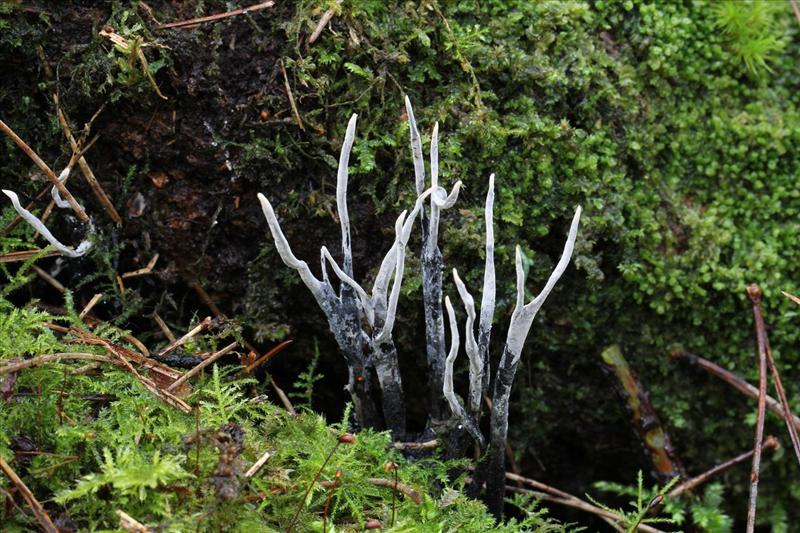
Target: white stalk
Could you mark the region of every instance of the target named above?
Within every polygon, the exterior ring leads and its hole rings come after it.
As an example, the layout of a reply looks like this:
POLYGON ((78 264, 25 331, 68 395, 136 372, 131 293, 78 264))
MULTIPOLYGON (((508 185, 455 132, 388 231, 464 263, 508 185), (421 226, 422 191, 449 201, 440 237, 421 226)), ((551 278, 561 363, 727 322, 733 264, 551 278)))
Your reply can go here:
POLYGON ((11 201, 14 208, 21 217, 38 232, 61 254, 68 257, 73 258, 81 257, 93 246, 89 240, 82 241, 76 249, 62 244, 36 216, 22 206, 16 193, 12 191, 3 189, 2 191, 11 201))
POLYGON ((520 249, 517 245, 516 254, 517 286, 517 303, 512 314, 506 345, 509 352, 512 356, 511 365, 515 364, 520 358, 523 346, 535 316, 566 269, 572 256, 581 214, 580 205, 575 212, 561 258, 551 274, 545 286, 539 294, 527 304, 523 305, 524 293, 524 274, 522 270, 520 249))

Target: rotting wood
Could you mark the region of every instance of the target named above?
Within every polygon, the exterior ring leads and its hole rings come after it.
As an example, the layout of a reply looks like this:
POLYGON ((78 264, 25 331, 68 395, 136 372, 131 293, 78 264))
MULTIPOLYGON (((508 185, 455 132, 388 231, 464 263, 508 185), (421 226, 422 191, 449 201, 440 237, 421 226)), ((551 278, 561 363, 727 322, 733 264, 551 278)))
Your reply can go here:
POLYGON ((674 447, 668 432, 661 422, 647 392, 635 373, 631 368, 618 345, 613 345, 604 349, 601 354, 604 369, 615 378, 616 389, 624 402, 631 417, 631 421, 653 467, 657 479, 663 483, 668 481, 677 476, 686 477, 685 471, 674 447))

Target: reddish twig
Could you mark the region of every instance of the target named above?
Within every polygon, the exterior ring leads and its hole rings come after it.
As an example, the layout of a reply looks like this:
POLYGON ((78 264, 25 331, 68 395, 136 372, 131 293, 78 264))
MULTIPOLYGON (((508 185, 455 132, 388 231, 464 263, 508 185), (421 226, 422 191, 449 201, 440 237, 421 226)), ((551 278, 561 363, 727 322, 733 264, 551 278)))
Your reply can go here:
MULTIPOLYGON (((683 350, 676 350, 670 353, 670 357, 685 359, 694 366, 697 366, 730 385, 743 394, 751 399, 758 400, 759 393, 758 388, 752 385, 736 374, 725 369, 706 359, 683 350)), ((765 398, 767 409, 782 418, 785 418, 785 414, 780 402, 768 395, 765 398)), ((790 414, 796 428, 800 428, 800 417, 790 414)))
MULTIPOLYGON (((698 486, 703 484, 713 477, 726 470, 736 465, 744 462, 750 459, 753 455, 753 449, 734 458, 715 466, 699 475, 685 481, 674 487, 666 496, 674 498, 692 490, 698 486)), ((763 447, 764 451, 773 451, 780 448, 779 442, 772 436, 766 436, 763 447)))
POLYGON ((21 479, 6 461, 0 456, 0 468, 3 472, 16 487, 23 497, 41 526, 46 533, 58 533, 58 530, 41 504, 21 479))
POLYGON ((0 130, 7 134, 44 173, 45 175, 58 190, 64 200, 68 202, 78 218, 82 222, 87 222, 89 218, 83 209, 50 168, 27 143, 26 143, 4 122, 0 119, 0 130))
POLYGON ((797 429, 790 418, 791 409, 779 372, 772 353, 761 308, 760 298, 761 292, 760 288, 754 284, 753 286, 753 293, 757 292, 757 296, 751 296, 757 339, 759 350, 764 350, 768 365, 771 370, 772 378, 775 389, 783 409, 785 422, 790 435, 790 439, 799 465, 800 463, 800 437, 798 436, 797 429))
MULTIPOLYGON (((747 523, 746 529, 747 533, 753 533, 755 525, 758 487, 762 452, 766 401, 767 361, 766 348, 763 335, 757 335, 757 347, 759 367, 759 391, 755 439, 751 475, 747 523)), ((755 306, 761 296, 761 290, 757 285, 753 284, 747 287, 748 296, 755 306)))
POLYGON ((335 474, 335 478, 332 484, 328 490, 328 494, 325 506, 323 512, 323 533, 327 533, 327 516, 331 501, 333 496, 336 489, 339 485, 341 480, 342 475, 342 471, 338 468, 335 474))
POLYGON ((250 373, 256 368, 263 363, 267 362, 274 356, 281 351, 287 346, 293 342, 292 338, 284 341, 259 358, 251 364, 244 369, 244 373, 250 373))
POLYGON ((230 17, 257 11, 275 6, 275 1, 267 1, 247 7, 235 9, 227 12, 181 21, 174 22, 160 25, 155 29, 159 30, 171 28, 181 28, 189 26, 193 26, 204 23, 213 22, 230 17))
POLYGON ((321 475, 324 469, 327 465, 340 445, 344 443, 351 444, 355 442, 355 437, 349 433, 345 433, 338 437, 337 441, 328 454, 320 468, 316 473, 314 478, 306 490, 302 500, 300 502, 286 532, 291 533, 303 508, 308 496, 321 475))

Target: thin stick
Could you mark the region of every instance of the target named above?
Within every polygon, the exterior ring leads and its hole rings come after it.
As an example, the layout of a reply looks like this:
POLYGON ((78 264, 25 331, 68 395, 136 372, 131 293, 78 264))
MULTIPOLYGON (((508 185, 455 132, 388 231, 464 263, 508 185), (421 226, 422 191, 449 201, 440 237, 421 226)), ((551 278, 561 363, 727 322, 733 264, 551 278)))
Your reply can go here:
POLYGON ((270 377, 271 385, 275 391, 285 408, 289 413, 290 415, 295 416, 297 413, 288 397, 281 387, 275 382, 274 378, 270 377))
POLYGON ((157 312, 153 312, 152 316, 164 334, 167 339, 172 343, 176 342, 176 338, 171 330, 157 312))
MULTIPOLYGON (((322 16, 318 24, 312 33, 308 40, 309 45, 313 44, 319 37, 326 27, 336 12, 335 8, 331 7, 322 16)), ((336 0, 337 7, 342 4, 342 0, 336 0)))
POLYGON ((195 281, 190 284, 199 297, 207 307, 211 310, 215 317, 221 317, 225 318, 225 315, 198 281, 195 281))
MULTIPOLYGON (((120 227, 122 220, 106 193, 94 175, 85 158, 82 152, 78 160, 78 164, 86 181, 99 201, 115 224, 120 227)), ((54 91, 52 96, 56 109, 57 116, 63 132, 69 143, 73 152, 78 152, 78 144, 72 133, 66 116, 60 106, 58 93, 54 91)), ((43 47, 39 44, 37 51, 44 70, 45 74, 49 81, 54 81, 54 76, 49 64, 46 59, 43 47)))
POLYGON ((168 391, 160 389, 152 380, 141 375, 125 358, 122 354, 114 352, 112 348, 107 345, 107 349, 121 360, 126 368, 155 396, 174 408, 178 409, 186 414, 190 413, 192 409, 188 404, 168 391))
POLYGON ((165 389, 168 393, 174 390, 208 366, 215 362, 238 346, 238 341, 235 341, 213 354, 202 362, 183 374, 182 376, 165 389))
POLYGON ((159 30, 171 28, 181 28, 219 20, 230 17, 240 15, 265 9, 274 6, 275 1, 268 1, 243 8, 236 9, 223 13, 181 21, 174 22, 160 25, 155 29, 159 30))
POLYGON ((790 439, 799 465, 800 463, 800 437, 798 436, 797 429, 792 422, 789 416, 791 409, 779 372, 772 353, 761 308, 760 296, 761 290, 757 285, 753 285, 758 292, 758 297, 751 296, 751 301, 753 305, 753 309, 756 332, 759 349, 763 346, 766 356, 768 365, 771 370, 774 385, 779 399, 783 408, 785 422, 790 435, 790 439))
POLYGON ((284 341, 259 358, 251 364, 244 369, 244 373, 250 373, 256 368, 262 364, 270 360, 274 356, 281 351, 287 346, 293 342, 292 338, 284 341))
POLYGON ((16 487, 23 497, 41 526, 46 533, 58 533, 58 530, 41 504, 21 479, 6 461, 0 456, 0 468, 3 472, 16 487))
MULTIPOLYGON (((0 256, 0 263, 23 262, 42 253, 44 249, 34 249, 30 250, 24 250, 12 252, 0 256)), ((62 255, 57 251, 50 251, 41 256, 42 258, 51 257, 62 255)))
MULTIPOLYGON (((683 482, 674 487, 666 496, 674 498, 692 490, 698 486, 705 483, 711 478, 732 467, 748 460, 753 456, 753 450, 751 450, 713 467, 697 476, 683 482)), ((780 446, 779 442, 772 436, 767 436, 764 441, 764 451, 772 451, 777 450, 780 446)))
POLYGON ((289 83, 287 73, 282 59, 279 63, 284 80, 286 90, 292 112, 299 128, 303 131, 305 131, 304 125, 300 115, 289 83))
POLYGON ((132 271, 124 273, 121 276, 122 279, 133 277, 150 274, 152 271, 159 257, 159 254, 155 254, 145 267, 132 271))
POLYGON ((105 363, 117 366, 123 366, 119 362, 114 359, 104 356, 95 354, 79 352, 63 352, 53 354, 43 355, 8 364, 0 367, 0 375, 16 372, 24 369, 43 365, 51 363, 57 363, 62 361, 75 360, 80 360, 105 363))
MULTIPOLYGON (((105 191, 94 174, 85 158, 82 154, 78 160, 78 164, 82 174, 98 200, 114 223, 118 226, 122 226, 122 219, 105 191)), ((73 150, 77 149, 77 143, 69 128, 66 117, 61 109, 57 106, 57 114, 63 131, 73 150)), ((54 93, 53 98, 58 106, 58 97, 54 93)))
MULTIPOLYGON (((543 493, 543 500, 576 508, 612 520, 611 524, 618 530, 623 531, 619 526, 619 517, 614 514, 604 510, 570 494, 545 484, 533 479, 506 472, 505 477, 510 480, 523 483, 543 493)), ((640 524, 638 527, 640 531, 655 533, 661 531, 648 525, 640 524)), ((514 492, 531 493, 526 490, 515 487, 507 486, 506 489, 514 492)))
POLYGON ((271 454, 269 451, 265 451, 259 458, 247 471, 244 476, 248 478, 254 476, 263 466, 266 462, 271 456, 271 454))
POLYGON ((120 520, 120 528, 130 533, 152 533, 152 530, 148 528, 121 510, 116 510, 116 513, 120 520))
POLYGON ((395 442, 390 445, 394 449, 402 451, 407 450, 414 450, 433 449, 437 447, 441 444, 439 440, 435 439, 429 441, 419 442, 395 442))
POLYGON ((83 319, 103 297, 103 293, 96 293, 92 298, 82 310, 79 314, 79 318, 83 319))
MULTIPOLYGON (((674 358, 681 358, 685 359, 694 366, 697 366, 730 385, 751 399, 758 400, 759 393, 758 389, 736 374, 725 369, 706 359, 682 350, 676 350, 669 355, 674 358)), ((767 409, 782 418, 785 418, 785 414, 780 402, 768 395, 765 397, 767 409)), ((791 416, 796 428, 800 428, 800 417, 793 414, 791 416)))
POLYGON ((176 341, 171 343, 160 351, 157 355, 162 356, 178 347, 182 345, 196 335, 209 328, 212 320, 211 317, 206 317, 195 327, 176 341))
POLYGON ((28 145, 4 122, 0 119, 0 129, 9 136, 44 173, 45 175, 58 190, 64 200, 68 202, 78 218, 82 222, 87 222, 89 218, 83 209, 50 168, 36 153, 32 148, 28 145))
POLYGON ((55 289, 62 294, 66 292, 66 288, 57 280, 52 276, 42 269, 36 265, 32 265, 32 270, 34 270, 39 277, 49 284, 55 289))
POLYGON ((800 8, 797 3, 796 0, 790 0, 790 3, 792 7, 795 16, 798 21, 799 24, 800 22, 800 8))
MULTIPOLYGON (((755 527, 758 487, 764 432, 764 424, 766 404, 765 400, 766 394, 767 368, 767 348, 763 335, 757 335, 757 347, 759 367, 759 391, 754 451, 752 465, 746 532, 753 533, 755 527)), ((757 285, 753 284, 747 287, 748 296, 754 305, 760 300, 761 290, 757 285)))
POLYGON ((393 489, 395 489, 408 497, 418 505, 422 503, 422 497, 420 493, 409 485, 403 483, 397 482, 394 480, 382 478, 368 478, 367 481, 373 485, 393 489))

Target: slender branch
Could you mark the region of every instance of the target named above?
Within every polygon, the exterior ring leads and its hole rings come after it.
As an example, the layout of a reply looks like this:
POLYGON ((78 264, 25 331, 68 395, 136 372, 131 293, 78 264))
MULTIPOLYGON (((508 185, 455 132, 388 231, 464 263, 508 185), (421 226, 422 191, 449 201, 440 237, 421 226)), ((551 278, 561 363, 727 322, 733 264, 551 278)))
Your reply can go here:
POLYGON ((202 362, 183 374, 182 376, 165 389, 168 393, 174 391, 189 379, 196 375, 206 367, 214 363, 223 356, 229 353, 238 345, 238 341, 231 343, 213 354, 202 362))
MULTIPOLYGON (((761 291, 759 287, 754 284, 752 291, 748 291, 753 308, 758 347, 765 352, 767 363, 771 371, 774 385, 779 399, 783 408, 784 414, 791 413, 791 408, 776 364, 775 363, 768 337, 762 312, 760 299, 761 291)), ((798 464, 800 464, 800 438, 798 435, 797 430, 789 416, 783 416, 787 427, 798 464)))
MULTIPOLYGON (((753 533, 755 527, 757 499, 763 440, 766 399, 767 371, 767 350, 763 336, 757 335, 757 346, 759 369, 759 391, 754 449, 751 476, 747 522, 746 529, 747 533, 753 533)), ((754 304, 761 298, 761 290, 757 285, 753 284, 747 287, 748 296, 754 304)))
POLYGON ((193 26, 204 23, 217 21, 226 18, 266 9, 275 6, 275 1, 268 1, 242 8, 238 8, 227 12, 181 21, 174 22, 160 25, 155 29, 159 30, 171 28, 181 28, 189 26, 193 26))
POLYGON ((119 366, 124 366, 119 361, 105 356, 95 354, 79 352, 64 352, 38 356, 2 366, 0 366, 0 375, 17 372, 24 369, 37 366, 64 361, 75 360, 79 360, 104 363, 119 366))
MULTIPOLYGON (((674 487, 666 496, 674 498, 691 491, 698 486, 703 484, 713 477, 729 469, 734 466, 747 461, 752 458, 754 451, 751 450, 713 467, 699 475, 685 481, 674 487)), ((763 451, 774 451, 780 448, 779 442, 773 436, 767 436, 764 441, 763 451)))
MULTIPOLYGON (((308 44, 311 45, 317 40, 335 14, 337 10, 334 8, 329 8, 322 16, 319 22, 312 33, 308 40, 308 44)), ((343 0, 336 0, 337 7, 341 5, 343 0)))
MULTIPOLYGON (((759 390, 738 375, 725 369, 706 359, 683 350, 676 350, 670 353, 670 357, 678 359, 684 359, 694 366, 696 366, 727 383, 746 396, 757 401, 759 396, 759 390)), ((779 401, 768 395, 765 398, 767 408, 772 412, 778 416, 785 419, 786 415, 779 401)), ((790 413, 793 422, 796 428, 800 429, 800 417, 790 413)))
POLYGON ((7 124, 0 120, 0 129, 8 135, 44 173, 45 175, 58 190, 62 196, 70 205, 78 218, 82 222, 88 222, 89 218, 83 209, 77 202, 73 196, 59 180, 55 174, 50 168, 7 124))
POLYGON ((23 497, 33 513, 43 530, 47 533, 58 533, 58 529, 54 524, 44 508, 23 481, 3 458, 0 456, 0 469, 16 487, 23 497))

